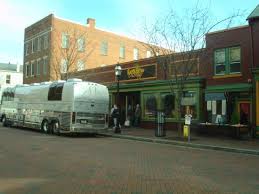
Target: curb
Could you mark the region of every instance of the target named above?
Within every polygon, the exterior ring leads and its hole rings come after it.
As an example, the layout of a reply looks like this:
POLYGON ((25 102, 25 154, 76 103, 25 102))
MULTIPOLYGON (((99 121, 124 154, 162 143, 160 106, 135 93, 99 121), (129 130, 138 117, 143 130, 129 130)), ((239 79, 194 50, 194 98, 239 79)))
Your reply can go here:
POLYGON ((152 138, 140 137, 136 136, 124 135, 115 134, 105 133, 100 133, 100 135, 104 136, 117 138, 124 139, 139 141, 146 142, 156 143, 163 144, 174 145, 178 146, 185 147, 200 149, 214 150, 221 151, 236 153, 243 154, 247 154, 252 155, 259 156, 259 150, 242 149, 229 147, 219 146, 210 145, 204 144, 199 144, 186 142, 182 142, 173 140, 169 140, 152 138))

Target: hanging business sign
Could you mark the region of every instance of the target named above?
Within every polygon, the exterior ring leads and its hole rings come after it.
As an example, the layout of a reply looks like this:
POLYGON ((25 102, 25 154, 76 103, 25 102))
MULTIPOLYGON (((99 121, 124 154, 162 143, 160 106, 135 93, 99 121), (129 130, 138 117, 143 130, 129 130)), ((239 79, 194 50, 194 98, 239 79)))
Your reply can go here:
POLYGON ((152 65, 141 66, 139 65, 135 65, 135 67, 124 69, 123 68, 122 73, 120 79, 122 81, 135 80, 139 80, 152 78, 156 78, 156 64, 152 64, 152 65))

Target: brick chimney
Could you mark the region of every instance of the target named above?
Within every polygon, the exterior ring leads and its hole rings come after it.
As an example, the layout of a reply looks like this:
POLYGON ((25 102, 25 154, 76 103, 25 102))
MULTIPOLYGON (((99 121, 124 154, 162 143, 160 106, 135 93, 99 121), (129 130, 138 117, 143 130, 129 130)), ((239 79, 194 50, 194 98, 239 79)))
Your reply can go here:
POLYGON ((91 28, 95 28, 95 19, 91 18, 88 18, 87 21, 87 25, 91 28))

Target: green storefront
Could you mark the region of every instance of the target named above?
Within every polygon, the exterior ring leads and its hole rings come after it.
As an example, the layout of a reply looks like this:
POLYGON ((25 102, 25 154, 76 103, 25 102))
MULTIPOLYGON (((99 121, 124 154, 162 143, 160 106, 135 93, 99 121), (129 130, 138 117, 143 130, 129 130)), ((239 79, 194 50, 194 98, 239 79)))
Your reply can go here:
POLYGON ((252 83, 241 83, 239 84, 228 84, 222 85, 208 86, 205 91, 206 113, 206 121, 212 123, 235 124, 239 123, 246 124, 252 123, 252 83))
MULTIPOLYGON (((122 118, 122 123, 124 122, 127 116, 129 105, 134 108, 136 104, 140 104, 142 112, 141 113, 141 126, 149 128, 155 123, 156 115, 156 111, 163 111, 166 116, 166 123, 175 123, 180 120, 183 121, 184 115, 188 112, 192 114, 194 122, 197 121, 203 120, 203 110, 204 83, 204 79, 199 77, 191 78, 184 82, 184 86, 182 90, 182 97, 179 101, 179 90, 175 81, 169 80, 161 80, 147 81, 139 80, 139 82, 131 83, 126 83, 122 81, 119 86, 119 97, 118 104, 121 108, 122 118), (179 112, 177 107, 181 107, 179 112), (181 106, 177 106, 180 102, 181 106)), ((109 90, 111 99, 110 104, 114 104, 116 100, 117 85, 115 84, 108 86, 109 90)))

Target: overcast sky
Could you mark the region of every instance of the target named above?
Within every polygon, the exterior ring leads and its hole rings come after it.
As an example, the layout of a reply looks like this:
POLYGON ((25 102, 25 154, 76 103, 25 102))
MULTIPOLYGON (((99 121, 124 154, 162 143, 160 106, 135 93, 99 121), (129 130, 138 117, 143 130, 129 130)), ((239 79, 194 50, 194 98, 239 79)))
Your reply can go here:
MULTIPOLYGON (((23 63, 23 52, 24 30, 25 28, 51 13, 59 17, 85 24, 87 17, 96 18, 96 27, 140 39, 142 39, 137 32, 141 30, 140 26, 144 19, 151 21, 159 17, 160 17, 168 11, 168 7, 174 8, 179 14, 184 14, 185 10, 193 6, 198 0, 72 0, 0 0, 0 63, 23 63)), ((246 18, 253 9, 259 4, 258 0, 200 0, 201 4, 209 6, 212 14, 218 18, 223 18, 228 16, 237 10, 245 12, 244 16, 237 25, 246 24, 246 18)))

